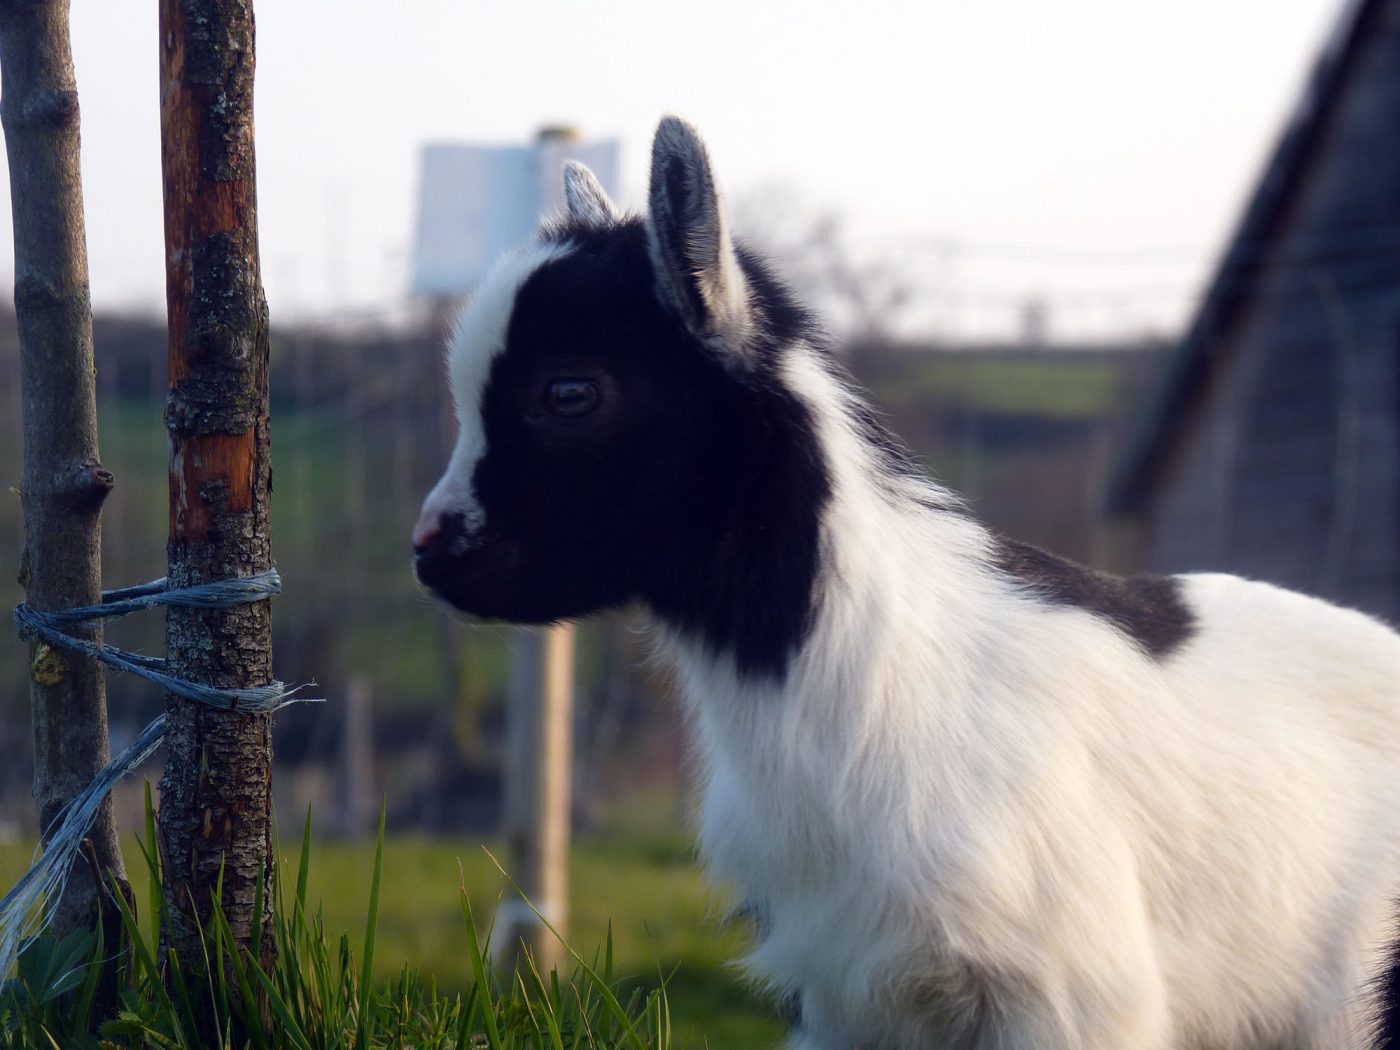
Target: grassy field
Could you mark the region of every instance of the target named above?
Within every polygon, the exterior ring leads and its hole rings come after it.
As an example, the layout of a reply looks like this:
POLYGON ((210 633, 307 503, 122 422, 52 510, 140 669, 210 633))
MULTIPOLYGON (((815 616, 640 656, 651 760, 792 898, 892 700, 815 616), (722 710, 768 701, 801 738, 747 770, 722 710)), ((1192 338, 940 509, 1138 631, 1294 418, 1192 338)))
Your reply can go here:
MULTIPOLYGON (((722 928, 723 902, 707 890, 693 860, 688 839, 678 831, 655 827, 604 832, 579 841, 573 853, 570 942, 588 958, 603 940, 611 923, 619 972, 637 975, 638 980, 652 986, 665 973, 677 1048, 762 1048, 777 1045, 783 1030, 769 1005, 753 994, 728 962, 743 952, 744 931, 722 928)), ((375 967, 377 979, 389 981, 406 961, 445 990, 458 990, 469 982, 457 886, 463 879, 478 915, 486 918, 507 888, 483 846, 502 856, 491 844, 407 837, 391 839, 386 846, 375 967)), ((373 863, 373 843, 317 841, 312 852, 310 900, 321 904, 328 933, 348 932, 356 946, 362 937, 373 863)), ((10 887, 28 865, 30 848, 0 845, 0 886, 10 887)), ((283 863, 294 867, 299 828, 282 827, 283 863)), ((132 872, 145 870, 134 840, 127 857, 132 872)))
POLYGON ((902 408, 929 411, 931 407, 964 404, 984 412, 1068 420, 1098 418, 1110 412, 1122 385, 1121 363, 1086 354, 1082 357, 1018 355, 1011 358, 976 354, 944 354, 913 357, 879 380, 877 388, 878 402, 886 409, 902 408))

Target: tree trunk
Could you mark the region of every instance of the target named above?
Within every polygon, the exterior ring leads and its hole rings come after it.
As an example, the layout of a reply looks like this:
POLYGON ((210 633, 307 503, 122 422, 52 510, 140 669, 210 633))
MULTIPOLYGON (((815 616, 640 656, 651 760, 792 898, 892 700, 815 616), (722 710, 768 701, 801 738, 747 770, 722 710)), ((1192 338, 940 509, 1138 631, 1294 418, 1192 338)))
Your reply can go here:
MULTIPOLYGON (((24 457, 22 486, 26 540, 20 579, 30 605, 41 612, 95 604, 100 600, 100 509, 114 481, 98 457, 94 363, 79 153, 79 110, 70 45, 68 0, 0 1, 0 108, 9 162, 15 250, 15 305, 20 339, 24 457)), ((94 778, 109 759, 105 683, 95 659, 34 642, 30 647, 30 686, 35 747, 33 792, 44 833, 64 805, 94 778)), ((113 874, 124 886, 125 874, 109 800, 104 803, 84 850, 87 862, 76 866, 52 915, 56 934, 95 924, 101 897, 95 876, 101 872, 103 896, 113 874)), ((74 634, 100 641, 101 626, 94 624, 71 628, 74 634)))
MULTIPOLYGON (((176 587, 255 573, 270 568, 269 513, 271 486, 268 385, 268 317, 260 279, 256 220, 253 118, 254 26, 250 0, 160 0, 161 107, 170 371, 166 420, 171 438, 169 580, 176 587)), ((161 831, 165 855, 165 892, 175 920, 168 927, 169 942, 187 962, 202 956, 196 922, 206 921, 217 884, 222 876, 222 906, 240 945, 252 941, 254 898, 271 903, 271 716, 215 710, 168 695, 167 767, 161 782, 161 831)), ((270 606, 263 602, 225 610, 169 609, 167 619, 167 651, 173 672, 182 677, 224 688, 267 685, 272 679, 270 606)), ((265 912, 262 945, 271 950, 271 906, 265 912)))

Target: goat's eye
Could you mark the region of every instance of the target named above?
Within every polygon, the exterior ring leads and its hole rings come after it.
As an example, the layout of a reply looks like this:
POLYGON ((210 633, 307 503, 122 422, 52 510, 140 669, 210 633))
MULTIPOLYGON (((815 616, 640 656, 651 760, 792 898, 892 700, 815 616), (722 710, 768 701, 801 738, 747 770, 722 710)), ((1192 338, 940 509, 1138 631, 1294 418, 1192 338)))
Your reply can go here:
POLYGON ((593 410, 599 402, 599 388, 593 380, 570 378, 553 380, 546 390, 545 403, 551 413, 564 417, 576 417, 584 415, 593 410))

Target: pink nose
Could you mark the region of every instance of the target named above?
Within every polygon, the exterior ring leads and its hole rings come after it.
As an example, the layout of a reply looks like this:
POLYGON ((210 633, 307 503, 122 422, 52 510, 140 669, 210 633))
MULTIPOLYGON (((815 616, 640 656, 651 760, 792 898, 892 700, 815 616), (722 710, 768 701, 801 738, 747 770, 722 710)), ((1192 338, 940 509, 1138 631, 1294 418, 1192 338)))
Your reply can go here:
POLYGON ((420 552, 430 548, 443 532, 442 514, 435 509, 424 513, 413 530, 411 538, 412 544, 415 550, 420 552))

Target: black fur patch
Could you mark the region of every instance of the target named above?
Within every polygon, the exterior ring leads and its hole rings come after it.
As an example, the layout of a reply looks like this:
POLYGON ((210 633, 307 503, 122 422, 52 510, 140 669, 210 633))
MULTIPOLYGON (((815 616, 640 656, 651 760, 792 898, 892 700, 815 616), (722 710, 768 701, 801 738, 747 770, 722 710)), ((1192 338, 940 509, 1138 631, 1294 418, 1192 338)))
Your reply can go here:
POLYGON ((761 333, 753 352, 771 361, 777 349, 800 340, 811 344, 820 351, 827 346, 826 337, 811 311, 795 297, 762 256, 742 244, 736 244, 735 250, 749 290, 751 305, 760 320, 761 333))
POLYGON ((1182 594, 1179 581, 1173 577, 1149 575, 1124 578, 1100 573, 1029 545, 997 537, 994 560, 1001 571, 1032 588, 1037 596, 1051 603, 1078 607, 1109 621, 1156 659, 1163 659, 1182 646, 1192 636, 1196 621, 1182 594))
MULTIPOLYGON (((857 433, 874 452, 879 469, 889 478, 928 479, 928 469, 885 424, 879 410, 871 405, 864 390, 833 352, 828 336, 810 310, 794 297, 761 256, 740 242, 736 247, 753 299, 758 302, 771 332, 779 333, 778 343, 800 339, 821 358, 826 369, 850 395, 847 408, 857 433)), ((954 498, 924 505, 931 510, 962 512, 962 504, 954 498)))
POLYGON ((816 335, 813 319, 758 257, 741 250, 739 254, 761 335, 745 352, 749 368, 742 380, 750 404, 746 412, 718 421, 724 430, 747 429, 748 436, 734 466, 738 468, 731 512, 713 539, 707 557, 667 571, 646 596, 655 610, 678 627, 696 631, 716 650, 732 654, 741 673, 781 678, 812 624, 820 564, 820 520, 831 491, 829 468, 823 460, 811 415, 774 374, 783 348, 816 335))
POLYGON ((744 368, 735 368, 693 337, 657 292, 643 224, 636 219, 605 227, 557 225, 545 237, 573 246, 569 254, 542 266, 520 285, 502 353, 493 362, 480 405, 486 442, 472 485, 485 513, 486 531, 447 566, 420 557, 438 593, 465 612, 521 622, 545 622, 582 616, 640 598, 663 620, 735 660, 742 674, 781 677, 811 626, 819 566, 819 523, 831 486, 807 410, 774 376, 780 350, 803 334, 810 322, 777 282, 756 266, 750 277, 755 309, 763 311, 761 344, 745 348, 744 368), (560 378, 590 380, 600 392, 598 408, 574 420, 551 417, 542 394, 560 378))
POLYGON ((1374 1050, 1400 1050, 1400 923, 1396 923, 1397 939, 1393 942, 1388 965, 1377 981, 1376 992, 1378 999, 1377 1029, 1374 1050))
POLYGON ((781 999, 777 1006, 779 1018, 789 1027, 791 1033, 795 1034, 801 1031, 803 1024, 802 997, 800 992, 794 991, 781 999))

